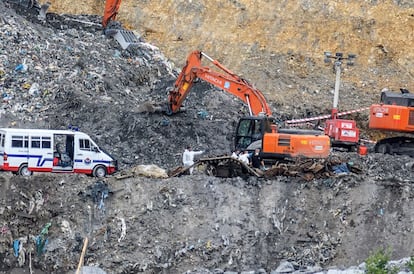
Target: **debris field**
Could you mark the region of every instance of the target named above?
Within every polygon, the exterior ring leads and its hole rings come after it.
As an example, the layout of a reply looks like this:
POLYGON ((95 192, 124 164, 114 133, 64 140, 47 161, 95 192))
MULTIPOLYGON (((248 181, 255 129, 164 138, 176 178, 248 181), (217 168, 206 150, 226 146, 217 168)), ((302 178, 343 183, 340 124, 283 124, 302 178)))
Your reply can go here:
MULTIPOLYGON (((237 99, 202 82, 196 84, 186 100, 184 111, 172 116, 156 110, 167 102, 167 88, 172 86, 180 70, 153 45, 141 40, 139 46, 131 50, 122 50, 116 42, 103 36, 99 16, 83 15, 76 16, 48 13, 45 19, 39 18, 37 13, 2 0, 0 7, 0 89, 2 96, 0 127, 67 129, 67 125, 75 125, 95 139, 99 145, 117 158, 120 164, 120 172, 102 179, 74 174, 48 174, 36 173, 30 177, 23 177, 4 172, 0 174, 0 273, 33 269, 35 273, 73 273, 77 269, 85 240, 89 240, 82 264, 110 273, 282 273, 281 267, 288 261, 291 272, 314 273, 335 267, 341 269, 361 264, 373 251, 381 247, 391 247, 393 260, 408 257, 412 252, 414 160, 407 156, 386 155, 371 153, 360 155, 354 152, 333 152, 329 159, 275 164, 256 176, 249 174, 222 177, 209 175, 205 165, 197 165, 193 175, 177 174, 169 176, 181 166, 181 157, 186 144, 206 151, 205 158, 231 154, 232 131, 241 115, 246 114, 246 107, 237 99)), ((305 116, 307 107, 297 107, 305 116)), ((273 102, 274 107, 289 102, 273 102)), ((283 113, 279 118, 288 117, 289 113, 283 113)))

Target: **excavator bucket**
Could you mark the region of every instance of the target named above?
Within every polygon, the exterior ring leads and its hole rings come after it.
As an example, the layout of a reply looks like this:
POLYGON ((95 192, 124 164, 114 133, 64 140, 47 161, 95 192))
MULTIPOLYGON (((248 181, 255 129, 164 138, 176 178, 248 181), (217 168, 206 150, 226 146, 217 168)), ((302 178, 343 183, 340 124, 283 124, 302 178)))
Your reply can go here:
POLYGON ((105 35, 113 38, 118 41, 118 42, 124 50, 130 47, 138 46, 139 42, 139 38, 131 31, 122 29, 112 29, 110 28, 105 30, 105 35))
POLYGON ((41 20, 46 20, 46 17, 47 11, 51 4, 50 2, 46 2, 46 3, 41 5, 40 7, 39 14, 38 18, 41 20))

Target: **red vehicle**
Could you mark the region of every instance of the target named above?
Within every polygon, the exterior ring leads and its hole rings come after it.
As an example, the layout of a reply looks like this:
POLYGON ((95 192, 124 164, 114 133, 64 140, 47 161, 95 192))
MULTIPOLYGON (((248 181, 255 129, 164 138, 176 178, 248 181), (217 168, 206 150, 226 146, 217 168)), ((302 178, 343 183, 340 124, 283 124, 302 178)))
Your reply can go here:
POLYGON ((401 89, 401 93, 382 91, 381 96, 380 103, 371 105, 369 117, 369 128, 379 130, 398 133, 398 136, 385 138, 378 141, 377 142, 374 148, 376 152, 392 154, 402 154, 414 156, 414 95, 405 89, 401 89))
POLYGON ((349 151, 355 150, 359 144, 359 130, 356 125, 356 121, 343 119, 338 118, 338 106, 339 92, 341 69, 342 62, 345 60, 348 60, 348 65, 353 65, 354 60, 357 56, 353 54, 349 54, 347 58, 341 53, 337 53, 333 55, 329 52, 325 52, 325 62, 329 63, 331 58, 335 59, 334 67, 336 74, 335 88, 333 106, 330 119, 326 120, 325 125, 324 131, 331 139, 331 146, 335 148, 340 148, 345 149, 349 151))
POLYGON ((337 109, 332 110, 332 118, 325 121, 325 126, 324 130, 325 134, 331 138, 331 143, 332 147, 341 148, 345 149, 349 151, 355 150, 359 143, 359 129, 357 128, 356 121, 353 120, 341 119, 337 117, 337 109))
POLYGON ((168 98, 168 113, 171 114, 178 112, 195 81, 199 79, 203 80, 237 97, 248 105, 250 116, 241 118, 235 131, 234 145, 235 149, 244 149, 253 150, 258 147, 261 148, 261 155, 266 159, 293 158, 297 157, 314 158, 324 158, 328 157, 330 150, 330 138, 321 131, 311 130, 285 129, 278 129, 275 118, 273 118, 271 110, 263 94, 246 80, 240 77, 225 67, 216 60, 214 60, 201 51, 194 51, 188 56, 186 64, 183 68, 176 81, 174 87, 170 92, 168 98), (221 72, 214 71, 209 67, 202 65, 202 57, 204 57, 213 63, 221 72))

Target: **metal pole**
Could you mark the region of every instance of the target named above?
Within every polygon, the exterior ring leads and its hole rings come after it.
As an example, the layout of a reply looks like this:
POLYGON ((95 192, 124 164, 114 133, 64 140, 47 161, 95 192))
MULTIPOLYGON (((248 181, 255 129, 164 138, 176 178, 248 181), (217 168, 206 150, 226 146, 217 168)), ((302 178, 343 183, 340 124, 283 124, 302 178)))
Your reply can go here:
POLYGON ((336 61, 335 63, 336 77, 335 88, 334 95, 333 108, 337 110, 339 98, 339 89, 340 83, 341 65, 341 61, 336 61))

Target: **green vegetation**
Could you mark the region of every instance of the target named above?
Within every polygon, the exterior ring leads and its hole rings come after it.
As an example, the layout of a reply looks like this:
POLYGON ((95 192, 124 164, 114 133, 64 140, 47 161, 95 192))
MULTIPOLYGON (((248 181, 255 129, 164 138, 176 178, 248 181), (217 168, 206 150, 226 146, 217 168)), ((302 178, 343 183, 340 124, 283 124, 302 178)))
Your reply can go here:
POLYGON ((398 273, 399 269, 396 267, 391 268, 387 267, 387 263, 389 262, 391 255, 392 251, 388 248, 386 251, 384 248, 382 248, 371 254, 366 260, 366 273, 369 274, 394 274, 398 273))
POLYGON ((410 258, 410 262, 409 260, 406 265, 410 271, 414 273, 414 256, 411 256, 410 258))

